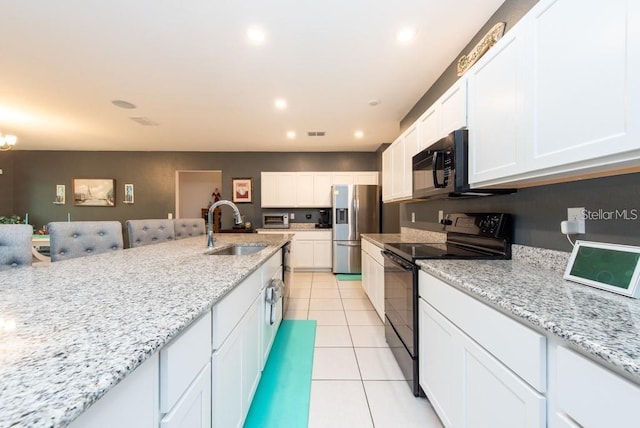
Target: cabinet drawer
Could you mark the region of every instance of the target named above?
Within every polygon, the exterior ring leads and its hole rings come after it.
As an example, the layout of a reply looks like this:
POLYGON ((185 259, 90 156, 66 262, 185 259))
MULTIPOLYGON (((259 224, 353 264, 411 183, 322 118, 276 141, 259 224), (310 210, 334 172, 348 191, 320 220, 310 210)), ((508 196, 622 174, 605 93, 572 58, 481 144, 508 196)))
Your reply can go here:
POLYGON ((572 420, 585 427, 622 427, 637 426, 637 407, 640 400, 640 387, 623 378, 583 356, 560 345, 557 354, 557 391, 558 409, 569 415, 572 420))
POLYGON ((209 360, 211 349, 211 312, 207 313, 195 322, 179 336, 173 340, 160 351, 160 409, 162 414, 170 411, 173 406, 209 360))
POLYGON ((361 248, 379 264, 384 265, 383 257, 381 253, 382 249, 376 245, 364 239, 361 242, 362 247, 361 248))
POLYGON ((479 301, 432 276, 420 270, 419 275, 419 294, 423 298, 441 313, 493 355, 540 392, 546 392, 546 337, 538 333, 479 301))
POLYGON ((295 234, 293 240, 303 240, 324 241, 332 241, 332 231, 330 230, 317 231, 315 230, 306 231, 295 230, 290 232, 295 234))
POLYGON ((267 261, 265 263, 261 269, 262 271, 262 286, 264 287, 269 280, 274 277, 275 274, 279 269, 282 264, 282 249, 275 254, 267 261))
POLYGON ((212 311, 212 350, 218 349, 229 335, 233 329, 240 321, 252 304, 256 296, 262 288, 262 269, 254 272, 220 301, 213 306, 212 311))

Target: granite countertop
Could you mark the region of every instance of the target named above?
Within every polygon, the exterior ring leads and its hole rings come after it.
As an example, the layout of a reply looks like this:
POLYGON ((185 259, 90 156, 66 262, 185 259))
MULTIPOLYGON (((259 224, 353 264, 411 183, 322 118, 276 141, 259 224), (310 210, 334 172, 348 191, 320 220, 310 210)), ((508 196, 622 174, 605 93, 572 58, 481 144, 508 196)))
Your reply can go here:
MULTIPOLYGON (((636 383, 640 385, 640 300, 634 299, 564 280, 563 273, 570 253, 513 245, 513 260, 421 260, 417 262, 421 269, 462 290, 506 314, 540 331, 546 332, 569 344, 573 348, 585 354, 636 383)), ((364 238, 381 247, 386 243, 405 242, 418 242, 408 233, 396 234, 366 234, 364 238)), ((421 242, 431 242, 426 239, 421 242)))
POLYGON ((282 235, 228 234, 217 236, 216 248, 233 243, 268 243, 267 248, 255 254, 240 256, 207 256, 206 237, 197 237, 53 263, 48 265, 0 271, 0 407, 0 427, 16 426, 43 427, 65 426, 144 361, 210 308, 271 256, 291 238, 286 231, 282 235))

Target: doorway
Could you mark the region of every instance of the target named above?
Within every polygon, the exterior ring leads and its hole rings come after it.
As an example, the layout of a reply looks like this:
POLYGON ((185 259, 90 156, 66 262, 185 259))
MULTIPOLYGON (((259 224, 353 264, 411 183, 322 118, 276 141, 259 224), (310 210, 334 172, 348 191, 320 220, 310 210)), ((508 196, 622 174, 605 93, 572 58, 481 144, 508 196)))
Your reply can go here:
POLYGON ((218 192, 222 187, 222 171, 216 170, 212 171, 202 170, 178 170, 176 173, 176 193, 175 198, 176 210, 176 218, 199 218, 203 216, 203 209, 207 209, 210 203, 214 200, 212 195, 218 188, 218 192))

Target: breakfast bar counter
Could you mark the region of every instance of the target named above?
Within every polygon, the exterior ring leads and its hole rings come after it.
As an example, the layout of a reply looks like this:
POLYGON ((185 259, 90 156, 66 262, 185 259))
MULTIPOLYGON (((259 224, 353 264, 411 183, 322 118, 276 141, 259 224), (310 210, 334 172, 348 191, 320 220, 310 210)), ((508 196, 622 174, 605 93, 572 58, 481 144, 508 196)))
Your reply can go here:
POLYGON ((82 412, 220 300, 280 249, 291 238, 287 233, 281 235, 229 234, 217 237, 216 247, 238 243, 249 244, 264 243, 269 245, 256 254, 237 256, 206 256, 206 238, 202 236, 31 267, 0 272, 0 404, 0 427, 25 426, 51 427, 66 426, 82 412))

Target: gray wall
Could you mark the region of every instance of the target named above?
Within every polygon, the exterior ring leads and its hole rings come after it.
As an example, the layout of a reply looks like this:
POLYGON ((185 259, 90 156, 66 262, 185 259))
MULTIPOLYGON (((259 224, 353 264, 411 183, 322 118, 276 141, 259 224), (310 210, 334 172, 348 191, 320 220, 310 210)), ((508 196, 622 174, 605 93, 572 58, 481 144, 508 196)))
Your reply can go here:
MULTIPOLYGON (((376 153, 309 153, 205 152, 84 152, 62 151, 14 151, 13 155, 12 176, 14 192, 0 207, 0 215, 29 213, 30 223, 38 227, 51 221, 66 221, 68 212, 73 220, 118 220, 124 223, 128 219, 155 218, 166 218, 168 212, 175 213, 175 170, 221 170, 223 175, 221 192, 224 199, 231 199, 231 181, 233 177, 252 177, 254 202, 250 204, 239 204, 240 211, 255 225, 261 224, 260 194, 261 190, 260 171, 344 171, 357 170, 368 171, 377 170, 376 153), (116 207, 75 207, 72 202, 72 178, 114 178, 116 182, 116 207), (136 204, 128 205, 122 203, 124 183, 134 183, 136 204), (56 184, 66 184, 67 203, 63 205, 53 205, 56 184)), ((317 210, 308 210, 315 215, 311 220, 304 219, 304 214, 295 221, 317 221, 317 210)), ((228 218, 231 226, 230 215, 224 215, 227 208, 222 208, 223 219, 228 218)), ((1 180, 12 179, 7 175, 3 175, 1 180)))
POLYGON ((401 226, 430 230, 442 230, 437 221, 439 209, 446 213, 459 212, 505 212, 515 215, 515 242, 520 244, 569 251, 571 247, 566 238, 560 231, 560 222, 567 219, 567 208, 583 207, 596 215, 592 219, 586 220, 586 234, 578 236, 582 240, 609 242, 640 246, 640 173, 594 179, 522 189, 514 194, 474 198, 462 200, 440 200, 401 204, 401 226), (416 223, 411 223, 411 212, 416 212, 416 223), (622 218, 625 209, 627 213, 627 219, 622 218), (610 219, 608 213, 613 212, 610 219))

